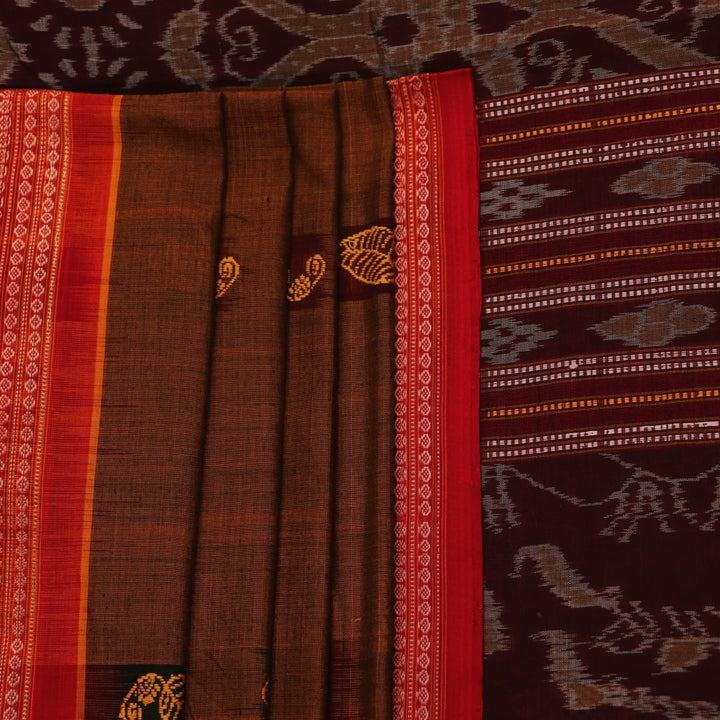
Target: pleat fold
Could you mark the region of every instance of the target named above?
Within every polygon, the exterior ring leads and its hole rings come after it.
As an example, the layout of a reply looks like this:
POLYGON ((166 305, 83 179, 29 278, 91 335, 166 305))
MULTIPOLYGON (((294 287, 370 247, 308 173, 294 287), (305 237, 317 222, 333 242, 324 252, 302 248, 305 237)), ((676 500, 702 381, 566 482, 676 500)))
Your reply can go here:
POLYGON ((194 577, 194 596, 188 670, 187 717, 196 719, 251 718, 262 718, 267 707, 270 653, 272 638, 279 494, 284 421, 287 308, 286 294, 291 186, 291 150, 285 122, 283 96, 281 92, 227 93, 223 94, 226 153, 225 201, 216 286, 216 327, 211 363, 211 384, 194 577))
POLYGON ((270 692, 270 719, 288 719, 327 716, 333 517, 335 498, 333 449, 337 431, 334 399, 337 379, 336 302, 339 202, 339 135, 336 91, 331 85, 316 89, 291 89, 286 92, 286 113, 293 154, 292 232, 288 297, 289 304, 283 460, 273 658, 270 692))
POLYGON ((393 539, 392 488, 394 452, 393 435, 393 368, 394 316, 392 271, 380 274, 377 269, 392 266, 393 231, 392 206, 393 129, 386 82, 380 80, 337 87, 342 146, 340 240, 341 251, 338 308, 337 442, 335 452, 336 503, 334 512, 330 718, 341 720, 389 717, 392 650, 392 557, 393 539))

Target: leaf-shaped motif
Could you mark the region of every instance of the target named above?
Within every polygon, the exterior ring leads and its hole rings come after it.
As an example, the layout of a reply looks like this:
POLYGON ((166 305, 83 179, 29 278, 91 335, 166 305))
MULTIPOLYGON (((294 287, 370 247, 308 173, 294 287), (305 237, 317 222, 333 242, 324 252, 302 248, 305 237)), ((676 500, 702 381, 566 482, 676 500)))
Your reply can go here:
POLYGON ((216 299, 222 297, 236 280, 239 275, 240 267, 236 260, 229 256, 224 258, 219 262, 218 269, 218 279, 216 285, 216 299))
POLYGON ((307 297, 324 274, 326 269, 326 264, 321 255, 317 254, 311 257, 306 261, 305 272, 293 280, 289 285, 287 299, 293 302, 297 302, 307 297))
POLYGON ((340 257, 341 266, 362 283, 378 285, 394 282, 395 270, 392 255, 395 239, 394 234, 390 229, 380 226, 374 226, 344 239, 340 243, 341 252, 340 257))
POLYGON ((147 707, 156 701, 158 702, 158 713, 161 720, 178 720, 183 707, 183 702, 185 678, 183 674, 173 675, 166 681, 163 676, 153 673, 148 673, 138 679, 125 697, 118 716, 120 720, 142 720, 143 714, 143 707, 147 707))
POLYGON ((172 675, 166 683, 158 702, 159 706, 159 713, 162 720, 179 720, 184 703, 184 694, 185 676, 181 674, 178 675, 172 675))

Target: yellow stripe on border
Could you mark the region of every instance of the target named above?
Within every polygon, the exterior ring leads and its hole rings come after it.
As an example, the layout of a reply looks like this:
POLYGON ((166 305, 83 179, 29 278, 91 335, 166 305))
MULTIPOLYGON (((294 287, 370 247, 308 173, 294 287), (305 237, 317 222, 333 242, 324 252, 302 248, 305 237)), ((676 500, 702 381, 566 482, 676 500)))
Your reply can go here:
POLYGON ((628 405, 632 405, 714 399, 720 398, 720 389, 714 388, 710 389, 689 390, 666 392, 659 392, 642 395, 628 395, 604 398, 595 398, 564 401, 553 401, 534 405, 490 410, 486 412, 486 418, 509 418, 543 413, 558 412, 628 405))
POLYGON ((604 118, 591 121, 579 122, 550 126, 524 131, 519 131, 501 135, 489 136, 483 139, 484 144, 492 144, 522 140, 552 134, 560 134, 587 129, 604 128, 632 123, 656 120, 662 120, 685 115, 703 114, 720 111, 720 104, 709 104, 667 110, 604 118))

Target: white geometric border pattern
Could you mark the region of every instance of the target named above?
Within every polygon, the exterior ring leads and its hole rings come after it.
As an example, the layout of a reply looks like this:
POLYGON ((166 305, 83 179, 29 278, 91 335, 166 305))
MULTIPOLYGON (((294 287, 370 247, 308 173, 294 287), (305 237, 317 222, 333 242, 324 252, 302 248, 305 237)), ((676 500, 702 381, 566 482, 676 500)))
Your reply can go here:
POLYGON ((39 566, 39 503, 50 359, 52 318, 65 192, 69 126, 68 122, 69 98, 53 91, 4 91, 0 93, 0 294, 3 302, 0 313, 0 515, 3 521, 2 560, 0 567, 0 719, 22 720, 28 716, 31 692, 39 566))
POLYGON ((429 77, 421 75, 389 82, 393 105, 396 137, 395 183, 397 272, 396 281, 396 469, 395 654, 393 720, 438 720, 441 711, 440 586, 440 469, 437 414, 440 340, 437 313, 439 273, 438 262, 437 190, 439 181, 437 137, 434 132, 437 119, 429 77))

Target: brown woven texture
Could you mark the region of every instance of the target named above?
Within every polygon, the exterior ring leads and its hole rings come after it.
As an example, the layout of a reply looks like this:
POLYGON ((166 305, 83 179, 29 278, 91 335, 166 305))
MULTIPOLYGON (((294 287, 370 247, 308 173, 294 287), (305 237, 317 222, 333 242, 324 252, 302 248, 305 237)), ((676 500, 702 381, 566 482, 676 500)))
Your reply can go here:
POLYGON ((191 717, 236 718, 240 707, 244 717, 264 717, 261 690, 268 676, 269 649, 272 630, 277 524, 284 418, 284 382, 286 350, 288 221, 290 217, 291 155, 280 92, 232 93, 224 96, 227 150, 227 182, 220 256, 233 258, 239 265, 239 277, 223 296, 218 299, 197 556, 188 678, 188 701, 191 717))
POLYGON ((342 239, 380 226, 391 232, 393 137, 390 103, 384 82, 380 80, 284 91, 240 91, 124 100, 121 110, 123 148, 108 310, 107 349, 90 564, 87 717, 114 716, 131 685, 145 674, 186 675, 185 717, 200 720, 232 718, 387 717, 391 710, 392 619, 393 357, 392 282, 341 266, 342 239))
MULTIPOLYGON (((393 377, 393 299, 389 289, 394 285, 380 285, 388 291, 367 296, 369 288, 344 271, 340 277, 340 292, 343 299, 338 308, 337 426, 334 572, 332 642, 332 718, 385 718, 390 694, 392 634, 392 604, 384 599, 393 597, 392 560, 393 528, 391 487, 385 479, 394 466, 394 444, 387 440, 393 436, 393 387, 388 379, 393 377)), ((342 137, 343 161, 341 180, 342 199, 340 218, 343 237, 351 236, 373 222, 392 227, 391 214, 392 157, 394 152, 392 120, 385 109, 389 100, 384 82, 365 83, 351 93, 347 85, 339 86, 338 99, 342 137)))
POLYGON ((89 588, 88 663, 184 663, 186 620, 189 610, 190 565, 193 551, 196 489, 199 480, 213 307, 210 291, 214 277, 215 239, 220 226, 222 203, 223 153, 219 94, 206 94, 187 97, 128 98, 122 109, 123 154, 111 272, 102 411, 95 490, 89 588))

